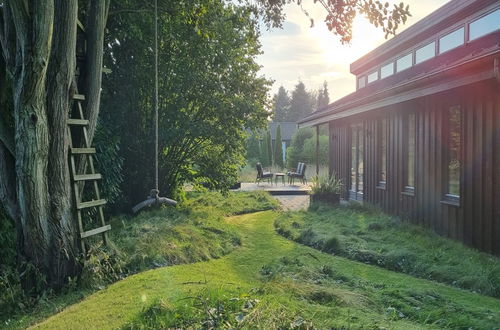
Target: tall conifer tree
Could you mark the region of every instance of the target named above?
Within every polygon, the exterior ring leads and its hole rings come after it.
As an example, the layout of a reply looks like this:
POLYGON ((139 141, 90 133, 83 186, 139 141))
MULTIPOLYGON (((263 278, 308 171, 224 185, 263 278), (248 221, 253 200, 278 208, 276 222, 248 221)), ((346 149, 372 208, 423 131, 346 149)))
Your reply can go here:
POLYGON ((282 144, 281 129, 280 125, 278 125, 276 131, 276 136, 274 148, 274 164, 281 169, 284 167, 283 152, 282 144))
POLYGON ((290 103, 291 101, 287 91, 282 85, 278 91, 275 95, 273 99, 273 121, 279 122, 288 121, 289 114, 290 108, 290 103))

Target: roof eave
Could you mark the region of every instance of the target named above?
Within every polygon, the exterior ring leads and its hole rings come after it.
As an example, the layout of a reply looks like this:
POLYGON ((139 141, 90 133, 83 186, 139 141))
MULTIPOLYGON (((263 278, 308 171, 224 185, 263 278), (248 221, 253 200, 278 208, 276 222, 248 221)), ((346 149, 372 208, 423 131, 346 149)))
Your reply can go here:
POLYGON ((441 75, 445 75, 452 69, 459 70, 470 63, 478 61, 484 61, 490 63, 494 61, 498 62, 498 53, 484 55, 482 58, 477 58, 468 62, 458 64, 454 67, 441 70, 419 78, 377 92, 351 102, 321 113, 315 113, 305 118, 297 123, 302 127, 313 126, 323 124, 333 120, 343 118, 368 111, 403 102, 413 99, 442 92, 451 89, 481 81, 496 78, 494 65, 486 65, 484 69, 472 72, 460 77, 455 77, 446 81, 428 85, 426 83, 423 87, 412 89, 413 86, 420 85, 427 80, 437 78, 441 75))

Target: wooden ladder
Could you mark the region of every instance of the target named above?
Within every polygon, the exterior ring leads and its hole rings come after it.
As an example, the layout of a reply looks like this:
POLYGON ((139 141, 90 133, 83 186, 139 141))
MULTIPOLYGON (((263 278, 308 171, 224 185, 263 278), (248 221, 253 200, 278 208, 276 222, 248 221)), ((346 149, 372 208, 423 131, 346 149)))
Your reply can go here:
POLYGON ((94 161, 95 148, 91 147, 88 136, 88 129, 89 121, 84 118, 83 106, 82 103, 85 99, 85 95, 75 94, 73 98, 77 107, 74 112, 78 118, 68 118, 69 154, 70 168, 72 176, 73 192, 77 216, 80 235, 80 241, 82 253, 86 256, 86 251, 84 239, 101 233, 104 244, 107 244, 107 233, 112 227, 105 222, 103 208, 106 203, 106 199, 101 199, 98 181, 102 179, 102 175, 95 172, 94 161), (99 221, 101 226, 90 230, 84 230, 82 211, 91 208, 96 208, 99 221), (88 201, 82 201, 85 183, 93 183, 93 192, 95 199, 88 201), (81 145, 75 145, 73 140, 72 133, 76 133, 75 129, 81 129, 82 137, 81 145), (76 157, 84 157, 80 160, 86 161, 84 173, 78 173, 76 157), (86 173, 87 167, 91 173, 86 173))

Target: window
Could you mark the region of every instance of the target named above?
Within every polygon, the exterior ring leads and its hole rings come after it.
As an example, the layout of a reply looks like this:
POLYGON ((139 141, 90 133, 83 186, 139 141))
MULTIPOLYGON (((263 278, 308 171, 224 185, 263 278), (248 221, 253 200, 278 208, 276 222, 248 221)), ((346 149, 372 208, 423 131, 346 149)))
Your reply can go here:
POLYGON ((396 64, 397 68, 396 67, 397 72, 399 72, 411 67, 413 63, 412 62, 412 53, 411 53, 397 60, 396 64))
POLYGON ((365 87, 366 81, 365 83, 366 79, 365 81, 365 76, 363 76, 359 78, 358 81, 358 89, 361 88, 365 87))
POLYGON ((439 39, 439 53, 443 53, 447 51, 455 48, 464 44, 465 34, 465 30, 463 26, 462 28, 461 28, 450 33, 444 36, 439 39))
POLYGON ((373 82, 377 80, 378 80, 378 71, 376 71, 368 75, 367 80, 368 80, 368 84, 373 82))
POLYGON ((435 56, 435 43, 434 41, 416 50, 416 55, 415 60, 416 64, 423 62, 435 56))
POLYGON ((469 25, 469 40, 473 40, 500 29, 500 9, 499 9, 483 17, 476 20, 469 25))
POLYGON ((363 124, 356 124, 351 126, 351 180, 350 199, 359 200, 363 200, 364 172, 364 129, 363 124))
POLYGON ((461 114, 461 109, 459 105, 448 108, 448 115, 447 126, 444 131, 447 133, 447 151, 448 155, 447 160, 447 197, 453 197, 458 199, 460 192, 460 180, 461 158, 461 133, 462 129, 461 114))
POLYGON ((391 63, 384 65, 381 69, 381 79, 385 78, 386 77, 390 76, 394 74, 394 64, 392 61, 391 63))
POLYGON ((415 125, 416 123, 415 114, 408 114, 405 121, 405 126, 404 135, 405 143, 404 148, 405 156, 404 160, 405 162, 405 186, 404 188, 405 192, 413 193, 415 185, 415 161, 416 139, 416 129, 415 125))
POLYGON ((377 136, 378 140, 377 143, 378 151, 377 149, 378 163, 378 186, 385 187, 387 176, 387 119, 383 118, 378 121, 377 136))

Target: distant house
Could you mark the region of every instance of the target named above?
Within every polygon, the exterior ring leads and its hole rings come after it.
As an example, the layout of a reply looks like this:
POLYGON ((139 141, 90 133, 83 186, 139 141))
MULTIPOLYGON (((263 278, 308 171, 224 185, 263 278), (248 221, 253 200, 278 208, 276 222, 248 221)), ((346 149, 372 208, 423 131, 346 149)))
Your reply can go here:
POLYGON ((290 146, 292 138, 295 133, 298 129, 298 124, 294 122, 269 122, 268 129, 270 130, 272 141, 273 149, 276 141, 276 131, 279 124, 281 131, 282 142, 283 159, 286 160, 286 148, 290 146))
POLYGON ((500 253, 500 0, 453 0, 352 64, 351 71, 356 77, 357 91, 312 114, 298 123, 302 126, 315 126, 328 123, 330 135, 330 171, 335 173, 345 182, 344 198, 376 204, 389 212, 400 215, 444 235, 489 252, 500 253))

